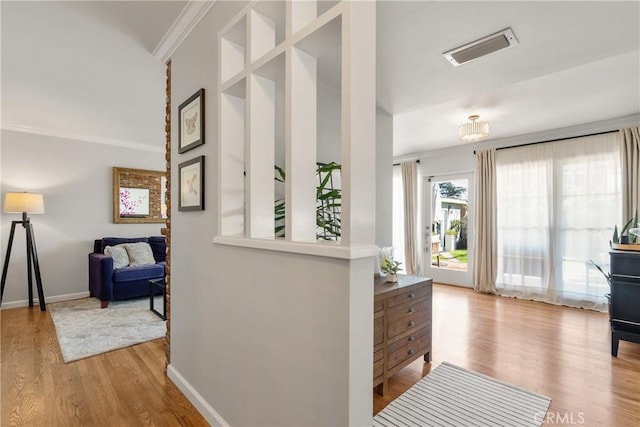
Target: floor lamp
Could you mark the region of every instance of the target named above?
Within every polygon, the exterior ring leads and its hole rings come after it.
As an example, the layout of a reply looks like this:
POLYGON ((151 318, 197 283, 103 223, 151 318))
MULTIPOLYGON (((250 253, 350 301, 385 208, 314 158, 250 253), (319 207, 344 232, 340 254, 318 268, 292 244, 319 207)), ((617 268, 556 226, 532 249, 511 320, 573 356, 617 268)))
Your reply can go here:
POLYGON ((32 267, 35 274, 39 303, 41 311, 46 311, 45 301, 33 229, 30 220, 27 216, 28 213, 39 214, 44 213, 43 194, 25 193, 6 193, 3 212, 8 213, 22 213, 22 220, 18 220, 12 221, 7 250, 4 262, 1 281, 0 304, 4 293, 9 261, 16 227, 18 224, 22 225, 26 232, 27 266, 29 306, 33 307, 33 294, 32 267))

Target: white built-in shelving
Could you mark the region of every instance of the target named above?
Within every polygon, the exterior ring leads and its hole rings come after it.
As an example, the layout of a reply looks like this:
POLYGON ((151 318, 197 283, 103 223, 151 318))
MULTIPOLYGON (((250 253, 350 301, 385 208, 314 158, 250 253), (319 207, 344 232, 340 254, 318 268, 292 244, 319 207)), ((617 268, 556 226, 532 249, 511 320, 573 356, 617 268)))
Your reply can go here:
POLYGON ((247 43, 247 18, 243 17, 225 32, 224 36, 220 38, 220 56, 224 59, 220 62, 221 66, 221 80, 227 82, 233 77, 245 70, 247 43))
MULTIPOLYGON (((345 34, 350 34, 348 17, 351 12, 351 2, 301 1, 252 1, 218 34, 219 70, 219 232, 214 241, 219 243, 351 258, 356 251, 348 247, 362 243, 349 238, 349 224, 343 224, 343 241, 329 244, 316 241, 316 167, 318 148, 318 125, 324 113, 318 106, 318 89, 323 85, 340 94, 345 83, 355 76, 345 69, 343 54, 352 50, 345 46, 345 34), (285 239, 277 239, 274 233, 274 200, 285 197, 286 203, 285 239), (283 188, 274 182, 274 168, 276 164, 286 169, 286 183, 283 188)), ((349 172, 350 133, 342 131, 345 120, 354 120, 345 108, 349 108, 348 96, 341 94, 338 108, 341 122, 336 125, 341 139, 335 161, 343 163, 343 211, 353 206, 349 199, 349 172)))

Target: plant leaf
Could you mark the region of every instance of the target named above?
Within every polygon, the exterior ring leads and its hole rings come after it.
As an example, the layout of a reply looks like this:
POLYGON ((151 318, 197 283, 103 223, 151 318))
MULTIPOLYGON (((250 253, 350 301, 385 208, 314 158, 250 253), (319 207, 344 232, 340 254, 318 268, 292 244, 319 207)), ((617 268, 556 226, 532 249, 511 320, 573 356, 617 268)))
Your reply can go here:
POLYGON ((609 273, 605 273, 603 269, 596 263, 591 259, 589 261, 596 267, 607 280, 609 284, 610 286, 611 284, 611 274, 609 273))
POLYGON ((624 235, 628 228, 630 228, 630 226, 634 219, 632 217, 625 225, 622 230, 620 234, 621 236, 624 235))
POLYGON ((277 165, 274 165, 274 168, 278 174, 278 177, 275 177, 275 180, 280 182, 284 182, 286 177, 286 174, 284 169, 277 165))

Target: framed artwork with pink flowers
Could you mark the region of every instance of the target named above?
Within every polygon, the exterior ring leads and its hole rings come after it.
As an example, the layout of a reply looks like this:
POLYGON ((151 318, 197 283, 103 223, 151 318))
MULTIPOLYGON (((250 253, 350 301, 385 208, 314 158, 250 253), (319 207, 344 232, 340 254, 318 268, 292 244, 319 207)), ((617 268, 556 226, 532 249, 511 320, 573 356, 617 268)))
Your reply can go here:
POLYGON ((167 217, 166 193, 167 189, 166 173, 162 171, 113 167, 113 223, 162 223, 166 221, 167 217))

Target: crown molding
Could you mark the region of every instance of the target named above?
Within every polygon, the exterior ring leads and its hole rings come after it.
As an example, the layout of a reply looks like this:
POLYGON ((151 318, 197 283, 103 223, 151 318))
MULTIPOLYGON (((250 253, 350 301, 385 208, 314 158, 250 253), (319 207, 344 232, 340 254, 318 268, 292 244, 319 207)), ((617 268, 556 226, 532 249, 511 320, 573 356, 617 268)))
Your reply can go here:
POLYGON ((80 141, 128 148, 151 152, 165 153, 164 142, 161 147, 157 147, 147 144, 139 142, 108 138, 99 137, 91 135, 84 135, 71 132, 41 128, 9 123, 3 123, 1 129, 3 130, 40 135, 80 141))
POLYGON ((185 6, 176 19, 155 48, 152 55, 163 63, 166 63, 184 40, 200 21, 217 0, 206 0, 202 1, 194 0, 190 0, 185 6))

